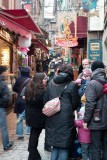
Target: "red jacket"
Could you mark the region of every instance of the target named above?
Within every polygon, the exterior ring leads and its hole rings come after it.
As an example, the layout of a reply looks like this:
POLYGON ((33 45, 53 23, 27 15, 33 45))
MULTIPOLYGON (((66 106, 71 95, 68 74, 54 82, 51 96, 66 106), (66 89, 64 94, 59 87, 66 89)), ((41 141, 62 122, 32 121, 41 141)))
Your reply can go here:
POLYGON ((84 129, 83 126, 83 120, 75 120, 74 122, 76 127, 78 127, 78 139, 80 143, 91 143, 91 136, 90 129, 84 129))

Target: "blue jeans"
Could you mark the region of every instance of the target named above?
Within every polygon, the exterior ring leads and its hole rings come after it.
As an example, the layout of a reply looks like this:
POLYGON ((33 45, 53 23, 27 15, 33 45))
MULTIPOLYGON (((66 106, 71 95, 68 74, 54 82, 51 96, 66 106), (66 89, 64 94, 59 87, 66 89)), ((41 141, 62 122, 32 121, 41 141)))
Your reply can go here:
POLYGON ((5 109, 4 108, 0 108, 0 126, 1 130, 2 138, 3 147, 7 147, 9 144, 9 139, 7 126, 6 115, 5 109))
MULTIPOLYGON (((23 133, 24 133, 23 120, 20 123, 17 124, 17 126, 16 126, 16 133, 18 137, 23 137, 23 133)), ((25 128, 27 134, 30 134, 30 127, 29 126, 26 126, 26 128, 25 128)), ((23 115, 22 114, 17 114, 17 118, 18 118, 23 115)), ((23 118, 24 119, 24 118, 23 118)))
POLYGON ((20 115, 18 118, 22 119, 21 120, 25 119, 25 109, 20 115))
POLYGON ((65 149, 57 147, 53 147, 51 154, 51 160, 68 160, 68 149, 65 149))

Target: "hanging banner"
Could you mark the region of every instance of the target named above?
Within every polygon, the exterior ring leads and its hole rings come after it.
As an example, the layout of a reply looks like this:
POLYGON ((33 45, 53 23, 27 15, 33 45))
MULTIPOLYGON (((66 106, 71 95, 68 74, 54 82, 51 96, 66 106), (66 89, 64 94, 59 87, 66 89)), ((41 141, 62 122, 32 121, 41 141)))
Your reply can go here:
POLYGON ((78 45, 77 38, 78 40, 77 35, 77 15, 78 14, 69 12, 65 12, 63 13, 59 13, 58 16, 58 23, 57 21, 58 25, 58 35, 56 37, 55 44, 59 46, 66 47, 73 47, 78 45), (71 32, 70 27, 71 23, 74 27, 75 33, 74 37, 71 32))
POLYGON ((99 0, 98 2, 97 0, 96 7, 97 8, 90 10, 89 15, 89 25, 88 30, 91 31, 103 31, 104 27, 104 0, 99 0))
POLYGON ((97 1, 99 0, 82 0, 82 6, 84 11, 89 11, 96 8, 97 5, 97 1))

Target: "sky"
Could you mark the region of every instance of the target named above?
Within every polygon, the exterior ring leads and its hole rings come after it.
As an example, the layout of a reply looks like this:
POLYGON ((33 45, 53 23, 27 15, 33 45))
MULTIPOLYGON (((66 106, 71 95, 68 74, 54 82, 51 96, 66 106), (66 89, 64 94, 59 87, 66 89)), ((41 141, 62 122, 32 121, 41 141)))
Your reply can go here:
POLYGON ((44 14, 45 18, 53 18, 54 17, 53 14, 53 6, 54 0, 45 0, 45 8, 44 9, 45 13, 44 14))

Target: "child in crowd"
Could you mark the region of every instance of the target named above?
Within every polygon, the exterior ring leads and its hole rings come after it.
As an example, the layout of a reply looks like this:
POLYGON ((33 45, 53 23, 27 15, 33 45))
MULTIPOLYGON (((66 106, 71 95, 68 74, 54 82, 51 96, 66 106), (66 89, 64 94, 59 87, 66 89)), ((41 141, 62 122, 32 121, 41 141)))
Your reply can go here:
MULTIPOLYGON (((83 70, 83 75, 81 79, 77 79, 75 82, 78 86, 79 87, 78 93, 79 92, 80 97, 82 97, 83 96, 83 98, 85 98, 84 96, 86 95, 83 94, 85 93, 85 88, 86 88, 87 83, 89 83, 90 80, 91 79, 91 74, 92 74, 92 72, 91 69, 88 69, 87 68, 83 70), (84 95, 84 96, 83 96, 84 95)), ((77 108, 77 113, 80 109, 82 105, 81 104, 78 106, 78 108, 77 108)), ((78 116, 78 115, 77 115, 78 116)))
POLYGON ((89 69, 84 69, 83 71, 83 75, 81 81, 80 89, 79 90, 79 94, 81 98, 84 94, 87 83, 89 83, 89 82, 91 78, 92 71, 89 69))
POLYGON ((85 109, 85 105, 84 107, 83 105, 78 113, 79 117, 78 120, 75 120, 75 126, 78 127, 78 139, 81 144, 82 154, 82 160, 89 160, 90 158, 90 150, 91 136, 90 130, 87 128, 88 129, 84 129, 83 125, 83 121, 85 109))

